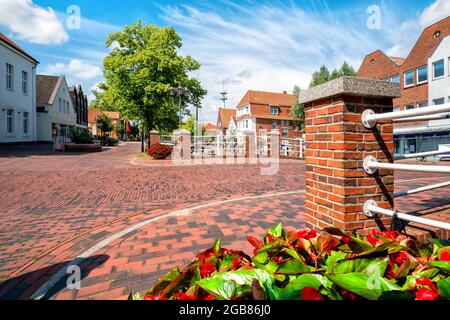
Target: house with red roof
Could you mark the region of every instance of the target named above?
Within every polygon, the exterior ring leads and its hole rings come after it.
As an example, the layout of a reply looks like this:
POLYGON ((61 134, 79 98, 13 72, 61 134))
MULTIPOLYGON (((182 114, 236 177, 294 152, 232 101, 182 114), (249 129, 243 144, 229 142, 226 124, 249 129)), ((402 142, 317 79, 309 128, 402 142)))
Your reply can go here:
POLYGON ((236 111, 236 109, 220 108, 219 108, 218 115, 217 126, 216 126, 219 131, 222 131, 223 136, 235 136, 237 133, 236 111))
POLYGON ((7 37, 0 33, 0 137, 0 143, 13 143, 32 142, 36 141, 37 132, 36 127, 36 68, 39 62, 7 37))

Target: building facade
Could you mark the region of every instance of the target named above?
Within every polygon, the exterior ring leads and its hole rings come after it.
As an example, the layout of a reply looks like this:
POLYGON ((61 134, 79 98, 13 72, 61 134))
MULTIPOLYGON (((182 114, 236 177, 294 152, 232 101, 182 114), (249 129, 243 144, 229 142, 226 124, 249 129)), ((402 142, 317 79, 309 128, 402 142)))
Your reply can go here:
POLYGON ((219 131, 221 131, 224 136, 234 136, 237 134, 236 115, 236 109, 233 109, 219 108, 218 114, 217 127, 219 131))
POLYGON ((69 87, 64 76, 59 76, 37 75, 36 81, 37 118, 37 140, 43 142, 51 142, 55 143, 55 147, 58 149, 71 139, 71 136, 77 125, 77 115, 73 106, 69 91, 69 87))
POLYGON ((260 136, 262 131, 269 132, 276 129, 280 132, 280 139, 293 139, 301 137, 302 133, 296 124, 291 113, 292 106, 295 104, 295 96, 286 92, 281 93, 277 93, 258 91, 248 91, 241 100, 236 108, 237 130, 241 132, 248 130, 254 131, 257 136, 260 136))
MULTIPOLYGON (((88 112, 88 126, 89 130, 93 136, 95 136, 99 137, 100 135, 104 135, 104 133, 100 132, 96 125, 97 119, 101 114, 105 115, 111 119, 112 120, 113 128, 117 128, 116 127, 121 124, 120 115, 118 112, 108 111, 103 111, 99 109, 89 109, 88 112)), ((107 134, 112 138, 122 138, 120 137, 119 137, 119 133, 114 129, 112 131, 107 134)))
POLYGON ((70 97, 76 113, 76 122, 77 128, 86 129, 88 128, 88 98, 83 92, 82 88, 80 84, 72 87, 69 90, 70 97))
POLYGON ((4 35, 0 33, 0 143, 9 143, 32 142, 36 141, 37 132, 36 127, 36 87, 35 78, 38 61, 28 54, 4 35))
MULTIPOLYGON (((405 110, 428 107, 449 102, 449 65, 450 49, 449 45, 450 27, 450 16, 425 29, 406 58, 389 57, 380 50, 374 52, 366 56, 356 76, 400 83, 401 91, 401 97, 394 100, 394 110, 405 110)), ((441 120, 409 122, 403 123, 396 123, 394 128, 395 140, 395 154, 413 153, 437 150, 440 144, 450 144, 450 118, 441 120)))

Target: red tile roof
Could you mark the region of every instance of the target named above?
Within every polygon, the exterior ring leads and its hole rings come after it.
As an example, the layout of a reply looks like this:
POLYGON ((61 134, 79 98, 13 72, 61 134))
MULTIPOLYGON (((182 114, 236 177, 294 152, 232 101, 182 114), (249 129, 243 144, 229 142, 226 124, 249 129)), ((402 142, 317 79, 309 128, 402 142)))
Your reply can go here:
POLYGON ((217 128, 217 126, 213 124, 209 123, 205 125, 205 130, 216 130, 217 128))
POLYGON ((291 107, 295 102, 295 96, 291 94, 285 93, 278 93, 259 91, 255 91, 249 90, 242 99, 238 105, 238 107, 248 104, 254 104, 269 105, 291 107))
POLYGON ((38 61, 32 57, 32 56, 27 53, 20 47, 15 43, 7 37, 4 34, 0 33, 0 42, 6 43, 7 45, 11 47, 17 51, 21 53, 36 63, 38 63, 38 61))
POLYGON ((88 109, 88 123, 94 123, 96 122, 99 115, 102 114, 106 115, 107 116, 113 120, 119 120, 120 118, 120 116, 118 112, 110 111, 103 111, 99 109, 88 109))
POLYGON ((229 128, 229 125, 232 118, 236 123, 236 109, 231 109, 219 108, 218 123, 218 125, 221 119, 222 125, 221 127, 225 129, 229 128))

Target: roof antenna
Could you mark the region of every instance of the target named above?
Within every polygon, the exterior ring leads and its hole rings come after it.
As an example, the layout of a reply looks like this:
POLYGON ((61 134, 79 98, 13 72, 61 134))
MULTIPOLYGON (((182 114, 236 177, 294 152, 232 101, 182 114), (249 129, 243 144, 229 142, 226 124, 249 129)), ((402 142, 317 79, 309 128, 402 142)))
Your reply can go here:
POLYGON ((223 107, 225 110, 226 106, 226 102, 228 99, 227 94, 228 94, 224 87, 225 86, 225 82, 224 80, 222 81, 223 89, 221 93, 220 93, 222 97, 220 99, 223 103, 223 107))

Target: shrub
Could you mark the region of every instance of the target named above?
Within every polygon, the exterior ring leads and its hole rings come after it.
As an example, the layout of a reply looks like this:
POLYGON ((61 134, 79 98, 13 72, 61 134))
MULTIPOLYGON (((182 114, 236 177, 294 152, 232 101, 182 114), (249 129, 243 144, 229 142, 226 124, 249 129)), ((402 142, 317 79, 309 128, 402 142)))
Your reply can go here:
POLYGON ((249 235, 248 240, 254 248, 253 259, 242 252, 221 248, 219 239, 213 247, 198 254, 195 260, 182 271, 176 268, 163 277, 143 296, 137 293, 131 293, 129 299, 134 300, 415 300, 450 299, 450 241, 431 240, 431 244, 420 243, 397 232, 385 232, 375 231, 365 237, 346 233, 330 227, 319 234, 314 230, 304 229, 297 232, 285 232, 280 224, 269 230, 263 240, 249 235))
POLYGON ((109 137, 107 137, 106 140, 106 142, 105 142, 107 146, 117 146, 119 142, 118 139, 113 138, 109 137))
POLYGON ((81 130, 78 132, 75 131, 73 136, 72 141, 76 144, 93 144, 94 140, 94 139, 89 133, 87 130, 81 130))
POLYGON ((168 146, 161 144, 156 144, 152 146, 147 150, 147 154, 151 156, 156 159, 164 159, 171 155, 173 149, 168 146))

